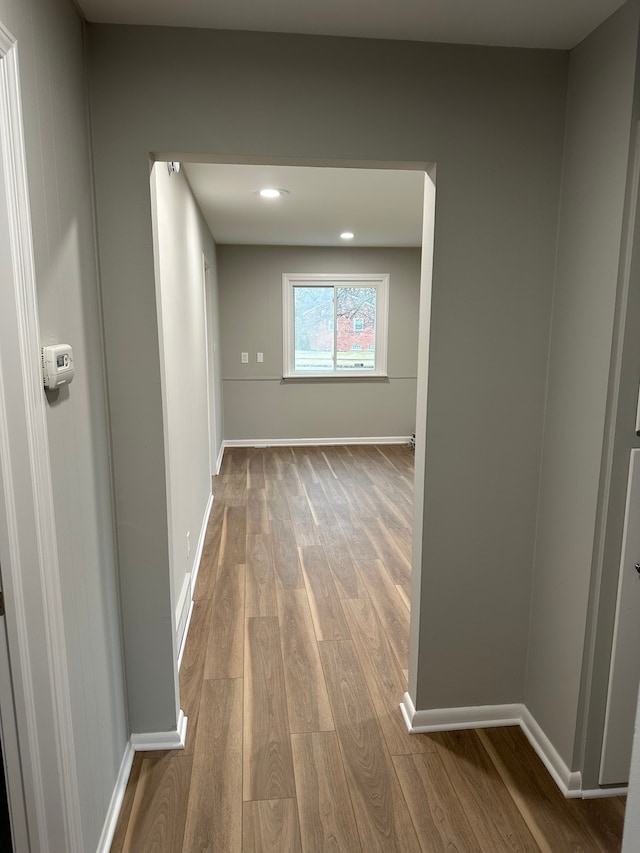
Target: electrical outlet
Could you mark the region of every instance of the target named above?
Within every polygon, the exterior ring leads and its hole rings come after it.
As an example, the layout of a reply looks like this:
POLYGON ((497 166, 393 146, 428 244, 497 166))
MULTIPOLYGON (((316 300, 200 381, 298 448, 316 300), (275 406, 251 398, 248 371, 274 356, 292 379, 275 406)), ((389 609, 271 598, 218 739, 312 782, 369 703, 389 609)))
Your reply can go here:
POLYGON ((241 355, 241 363, 246 364, 248 364, 249 359, 249 355, 248 352, 242 352, 241 355))
POLYGON ((264 361, 264 355, 262 352, 258 352, 256 356, 258 364, 259 363, 263 363, 264 361))
POLYGON ((187 558, 189 558, 190 554, 191 547, 190 536, 190 531, 187 531, 187 558))

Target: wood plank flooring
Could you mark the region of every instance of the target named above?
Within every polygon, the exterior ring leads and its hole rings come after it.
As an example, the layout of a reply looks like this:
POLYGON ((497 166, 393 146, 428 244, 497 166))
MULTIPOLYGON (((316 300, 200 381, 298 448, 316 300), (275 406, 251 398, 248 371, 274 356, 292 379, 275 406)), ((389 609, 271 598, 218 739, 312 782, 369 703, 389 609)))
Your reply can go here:
POLYGON ((346 447, 228 449, 213 487, 215 496, 194 597, 195 603, 180 674, 181 705, 189 719, 186 750, 179 752, 136 754, 111 850, 115 853, 352 853, 378 851, 423 851, 427 853, 616 853, 621 847, 624 800, 565 801, 518 727, 409 736, 398 708, 407 678, 413 453, 407 447, 346 447))

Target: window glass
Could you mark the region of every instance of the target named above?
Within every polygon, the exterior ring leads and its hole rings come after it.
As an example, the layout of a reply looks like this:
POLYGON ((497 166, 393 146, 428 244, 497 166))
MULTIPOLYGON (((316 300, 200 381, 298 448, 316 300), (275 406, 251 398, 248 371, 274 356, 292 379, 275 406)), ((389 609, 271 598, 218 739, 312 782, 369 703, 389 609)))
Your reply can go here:
POLYGON ((334 315, 334 287, 316 287, 294 286, 295 357, 294 366, 296 371, 323 372, 334 370, 334 335, 333 331, 334 315))
POLYGON ((325 274, 306 274, 298 276, 283 274, 284 340, 284 376, 386 376, 388 283, 389 275, 350 274, 341 276, 325 274))

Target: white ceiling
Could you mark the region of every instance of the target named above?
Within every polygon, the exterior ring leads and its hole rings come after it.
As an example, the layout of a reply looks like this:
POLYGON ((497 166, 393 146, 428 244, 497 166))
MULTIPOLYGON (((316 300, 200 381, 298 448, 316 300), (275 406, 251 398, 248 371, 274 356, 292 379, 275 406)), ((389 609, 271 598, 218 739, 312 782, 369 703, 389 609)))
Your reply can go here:
POLYGON ((89 21, 107 23, 139 24, 330 35, 521 47, 572 48, 623 4, 625 0, 76 0, 89 21))
POLYGON ((420 246, 421 242, 424 173, 415 171, 203 164, 182 164, 193 191, 217 243, 284 245, 420 246), (286 188, 290 193, 277 199, 263 199, 255 191, 265 187, 286 188), (342 231, 352 231, 356 237, 347 243, 338 237, 342 231))

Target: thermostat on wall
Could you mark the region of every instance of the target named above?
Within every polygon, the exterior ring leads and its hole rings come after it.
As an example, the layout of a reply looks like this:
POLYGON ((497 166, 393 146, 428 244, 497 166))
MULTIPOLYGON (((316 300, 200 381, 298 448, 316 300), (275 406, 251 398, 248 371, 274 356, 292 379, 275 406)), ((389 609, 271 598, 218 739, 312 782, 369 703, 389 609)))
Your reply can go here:
POLYGON ((66 344, 58 344, 60 345, 47 346, 42 348, 42 359, 44 386, 49 389, 54 389, 58 388, 64 384, 70 383, 74 375, 74 369, 73 354, 71 346, 66 344))

